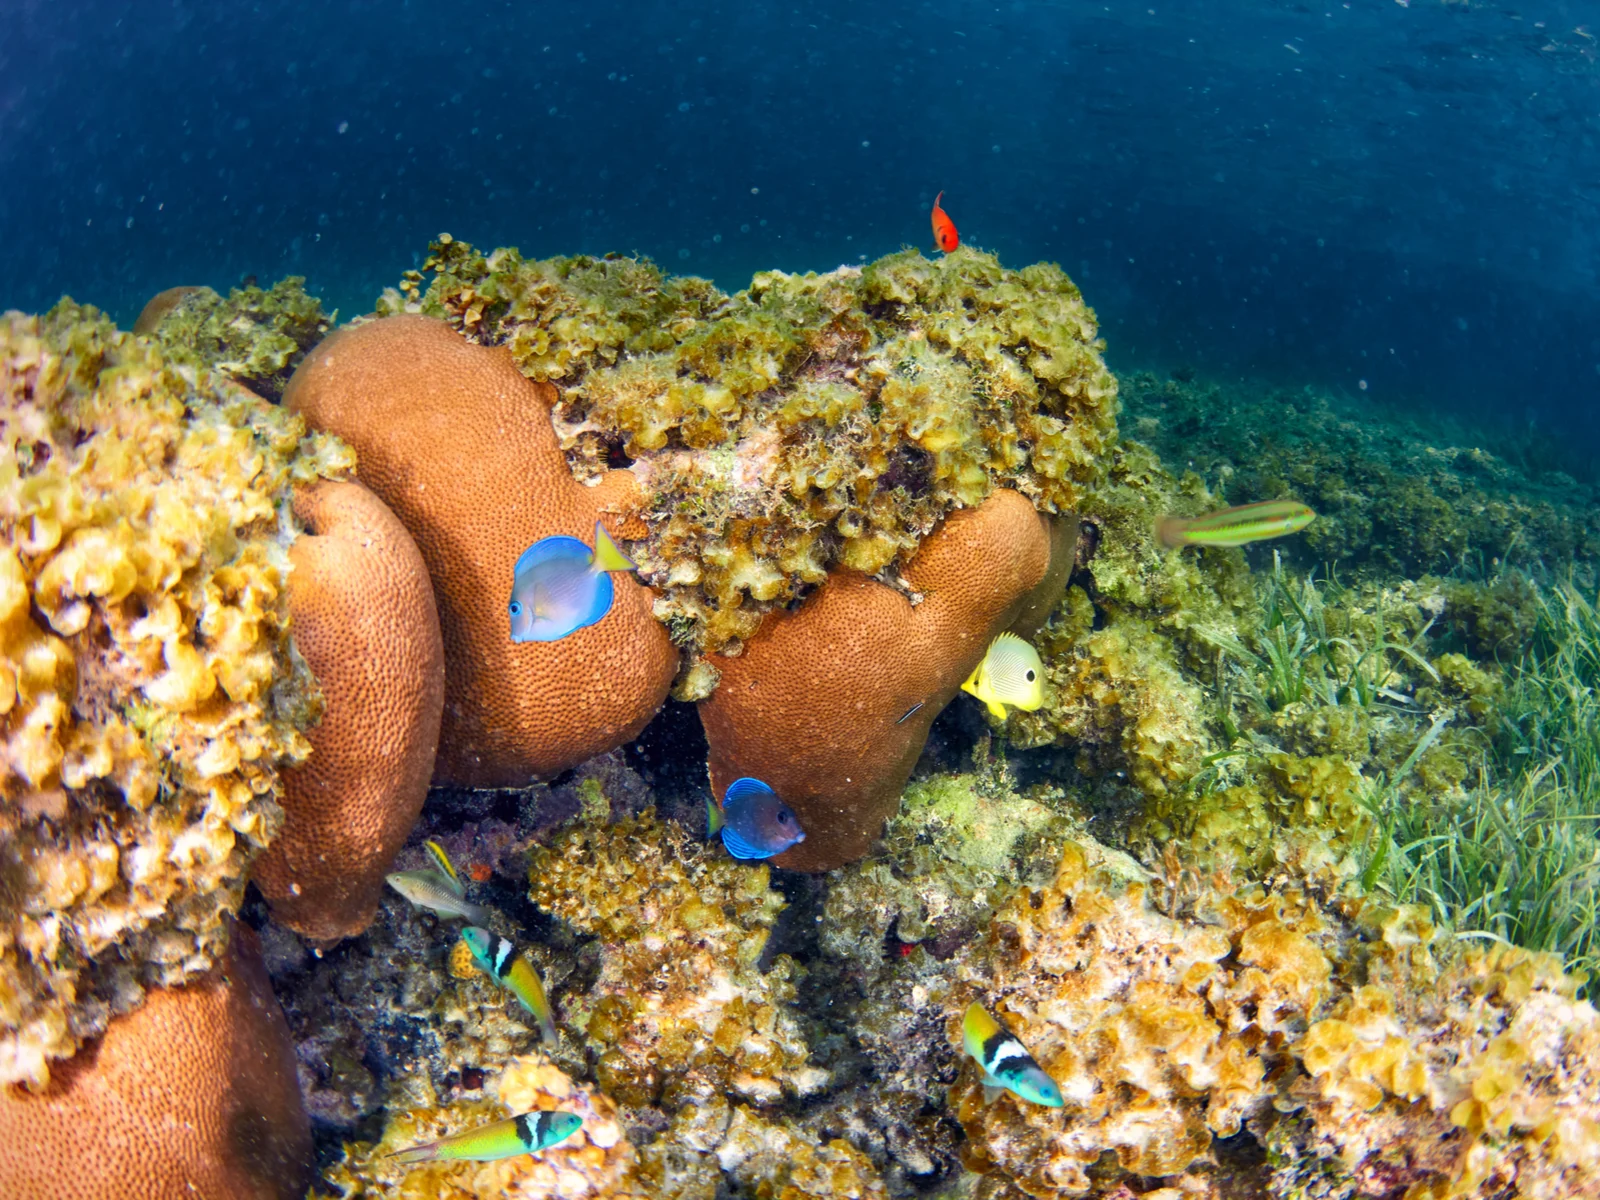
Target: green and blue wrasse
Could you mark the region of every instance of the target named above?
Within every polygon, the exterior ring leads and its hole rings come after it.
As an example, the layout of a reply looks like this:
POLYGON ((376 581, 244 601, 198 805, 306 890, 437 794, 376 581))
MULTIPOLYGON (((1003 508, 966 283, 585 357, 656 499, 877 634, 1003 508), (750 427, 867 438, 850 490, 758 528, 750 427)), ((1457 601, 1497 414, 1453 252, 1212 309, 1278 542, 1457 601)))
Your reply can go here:
POLYGON ((967 1008, 963 1021, 963 1043, 966 1053, 977 1062, 981 1070, 985 1101, 992 1102, 1001 1090, 1007 1090, 1026 1101, 1048 1107, 1062 1107, 1063 1098, 1058 1085, 1037 1063, 1016 1037, 985 1010, 981 1004, 974 1002, 967 1008))
POLYGON ((1274 500, 1232 507, 1195 518, 1162 517, 1156 525, 1156 538, 1164 547, 1173 548, 1189 545, 1235 547, 1292 534, 1306 527, 1317 515, 1308 506, 1293 500, 1274 500))
POLYGON ((992 640, 984 657, 961 687, 984 703, 991 715, 1001 721, 1008 717, 1006 705, 1026 711, 1035 711, 1044 704, 1044 668, 1038 653, 1030 643, 1012 633, 1001 633, 992 640))
POLYGON ((536 970, 518 951, 514 943, 477 926, 469 926, 463 930, 462 937, 478 966, 512 992, 522 1004, 539 1021, 542 1039, 548 1047, 558 1044, 558 1037, 549 1000, 536 970))
POLYGON ((391 873, 385 877, 386 883, 416 907, 427 909, 449 919, 464 919, 475 924, 481 924, 489 918, 488 910, 464 900, 464 888, 456 881, 433 870, 417 870, 391 873))
POLYGON ((418 1163, 437 1160, 491 1161, 544 1150, 564 1140, 583 1126, 582 1118, 572 1113, 560 1111, 539 1111, 493 1122, 434 1141, 398 1151, 388 1156, 404 1163, 418 1163))

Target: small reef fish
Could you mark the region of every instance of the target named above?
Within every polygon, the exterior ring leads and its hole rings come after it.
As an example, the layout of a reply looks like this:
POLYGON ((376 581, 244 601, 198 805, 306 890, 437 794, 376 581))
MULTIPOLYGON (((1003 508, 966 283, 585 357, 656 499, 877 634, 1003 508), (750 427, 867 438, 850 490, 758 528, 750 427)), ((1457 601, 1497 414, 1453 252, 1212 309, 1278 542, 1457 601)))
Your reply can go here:
POLYGON ((726 849, 735 859, 752 860, 769 858, 804 840, 806 836, 794 812, 784 804, 770 786, 757 779, 743 777, 728 785, 720 806, 712 796, 707 798, 708 836, 720 835, 726 849))
POLYGON ((424 849, 433 861, 438 872, 449 879, 459 894, 465 895, 465 886, 447 852, 437 840, 429 839, 424 842, 424 849))
POLYGON ((543 538, 524 551, 515 564, 513 586, 508 607, 511 642, 555 641, 603 619, 612 606, 615 591, 608 572, 636 570, 636 565, 618 548, 601 523, 596 521, 594 550, 577 539, 560 535, 543 538))
POLYGON ((985 1010, 981 1004, 974 1002, 967 1008, 963 1021, 963 1043, 966 1053, 977 1062, 982 1073, 985 1102, 992 1102, 1001 1090, 1008 1090, 1026 1101, 1048 1107, 1062 1107, 1063 1099, 1058 1085, 1035 1061, 1018 1039, 985 1010))
POLYGON ((417 870, 391 873, 385 877, 387 884, 414 906, 432 911, 443 917, 454 919, 464 919, 479 925, 488 919, 488 911, 465 900, 464 889, 458 881, 433 870, 417 870))
POLYGON ((548 998, 536 970, 518 951, 514 943, 479 926, 468 926, 461 934, 479 968, 490 974, 515 995, 525 1008, 539 1021, 542 1039, 547 1046, 555 1046, 559 1040, 548 998))
POLYGON ((1026 711, 1035 711, 1044 704, 1044 668, 1038 653, 1030 643, 1012 633, 1001 633, 991 642, 983 659, 962 685, 962 689, 986 704, 990 713, 999 721, 1008 717, 1006 705, 1026 711))
POLYGON ((1263 540, 1289 535, 1306 527, 1317 515, 1308 506, 1292 500, 1273 500, 1232 507, 1195 518, 1162 517, 1157 523, 1156 538, 1164 547, 1173 548, 1189 545, 1236 547, 1263 540))
POLYGON ((491 1161, 544 1150, 568 1138, 583 1125, 582 1118, 572 1113, 560 1111, 539 1111, 493 1122, 434 1141, 398 1151, 388 1156, 404 1163, 418 1163, 437 1160, 491 1161))
POLYGON ((942 252, 949 253, 955 250, 959 245, 959 238, 957 230, 952 220, 940 205, 942 189, 936 197, 931 213, 932 227, 936 244, 942 252))

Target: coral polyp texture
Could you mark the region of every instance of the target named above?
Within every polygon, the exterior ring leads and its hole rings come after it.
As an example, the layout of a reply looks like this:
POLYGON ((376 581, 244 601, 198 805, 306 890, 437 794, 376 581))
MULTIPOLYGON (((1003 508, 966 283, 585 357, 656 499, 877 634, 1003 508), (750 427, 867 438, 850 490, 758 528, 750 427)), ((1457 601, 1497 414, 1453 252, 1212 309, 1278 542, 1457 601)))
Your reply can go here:
POLYGON ((784 955, 763 966, 761 959, 784 899, 769 887, 768 868, 738 864, 712 849, 688 843, 680 829, 646 814, 611 825, 579 825, 533 856, 530 866, 532 900, 579 931, 601 939, 600 977, 588 993, 567 1005, 565 1023, 581 1033, 595 1059, 596 1078, 608 1095, 631 1108, 658 1107, 669 1113, 720 1094, 763 1106, 816 1093, 827 1080, 827 1073, 809 1064, 807 1045, 792 1008, 798 967, 784 955))
POLYGON ((1015 1194, 1038 1198, 1125 1195, 1129 1184, 1158 1182, 1178 1195, 1488 1197, 1589 1195, 1600 1185, 1600 1018, 1553 958, 1506 948, 1467 951, 1434 941, 1434 930, 1421 910, 1357 900, 1329 906, 1298 885, 1239 885, 1187 876, 1120 883, 1092 864, 1084 845, 1070 844, 1051 885, 1021 891, 997 911, 985 935, 960 955, 947 1030, 958 1040, 961 1008, 977 997, 1009 1026, 1062 1088, 1064 1108, 1046 1109, 1006 1095, 986 1105, 976 1070, 968 1063, 951 1097, 969 1139, 969 1162, 1015 1194), (1260 1143, 1254 1158, 1219 1144, 1243 1133, 1260 1143))
MULTIPOLYGON (((966 248, 932 262, 913 250, 821 275, 757 274, 747 289, 729 297, 701 279, 667 277, 648 261, 617 257, 528 260, 510 248, 483 255, 467 244, 443 236, 424 265, 380 303, 380 311, 411 311, 441 317, 474 341, 506 347, 521 373, 560 388, 552 416, 573 472, 588 479, 623 458, 640 482, 648 533, 632 551, 678 644, 699 652, 734 651, 769 611, 790 602, 839 567, 871 576, 906 562, 952 508, 977 506, 997 488, 1013 489, 1046 513, 1073 511, 1101 478, 1101 459, 1116 439, 1116 382, 1102 362, 1094 315, 1065 273, 1050 263, 1007 271, 992 255, 966 248)), ((683 698, 703 696, 713 680, 702 672, 683 698)))
POLYGON ((0 1080, 45 1083, 50 1062, 106 1028, 108 1017, 138 1004, 145 986, 178 984, 211 968, 225 940, 223 917, 238 906, 250 862, 280 826, 279 770, 306 759, 305 730, 320 709, 315 680, 291 651, 287 579, 291 487, 350 469, 349 452, 330 439, 307 435, 301 420, 208 372, 174 368, 149 342, 118 332, 96 311, 64 301, 44 319, 8 314, 0 319, 0 735, 0 1080))
POLYGON ((619 536, 637 530, 638 481, 628 472, 612 471, 590 488, 571 476, 549 419, 555 388, 523 378, 505 349, 474 345, 441 320, 401 315, 338 331, 315 349, 289 383, 284 403, 314 425, 346 440, 360 456, 359 478, 387 504, 416 541, 434 586, 445 653, 445 698, 436 779, 467 786, 516 786, 575 765, 635 737, 665 699, 679 660, 665 630, 652 616, 652 595, 634 580, 618 572, 612 608, 603 620, 555 642, 511 643, 507 610, 515 563, 532 543, 557 533, 592 543, 597 519, 619 536))
POLYGON ((358 933, 372 920, 390 863, 418 820, 432 774, 443 702, 444 672, 443 649, 431 584, 415 543, 381 500, 357 482, 321 482, 297 489, 292 506, 304 529, 291 548, 290 596, 296 646, 321 683, 327 711, 308 735, 314 750, 309 762, 284 772, 285 830, 256 864, 253 877, 278 919, 308 938, 323 942, 358 933))
POLYGON ((993 636, 1015 625, 1030 633, 1058 601, 1074 558, 1076 521, 1042 516, 1021 494, 1003 488, 974 509, 956 511, 925 541, 904 572, 904 583, 921 601, 854 571, 840 569, 793 613, 771 613, 737 657, 712 656, 723 682, 699 708, 708 739, 711 782, 719 796, 740 775, 757 776, 772 786, 796 812, 807 838, 775 860, 783 867, 824 871, 865 855, 895 809, 933 721, 983 657, 993 636))

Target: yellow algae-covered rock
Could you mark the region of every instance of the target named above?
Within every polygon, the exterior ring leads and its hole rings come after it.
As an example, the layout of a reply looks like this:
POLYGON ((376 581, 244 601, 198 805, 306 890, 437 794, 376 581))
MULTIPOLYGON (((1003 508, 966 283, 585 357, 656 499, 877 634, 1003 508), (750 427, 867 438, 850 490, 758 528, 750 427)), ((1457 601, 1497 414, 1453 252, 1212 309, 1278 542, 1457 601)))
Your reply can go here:
POLYGON ((170 367, 149 343, 118 332, 97 311, 64 302, 46 317, 0 316, 0 769, 0 1081, 46 1082, 49 1059, 66 1055, 140 1000, 144 986, 177 984, 210 969, 225 940, 222 917, 238 906, 249 862, 279 825, 278 770, 308 754, 303 733, 318 709, 315 682, 290 649, 285 571, 293 525, 284 515, 292 485, 349 468, 348 454, 335 442, 307 435, 301 421, 219 377, 170 367))
POLYGON ((768 867, 735 863, 715 847, 689 842, 678 827, 660 822, 650 813, 609 826, 578 825, 535 855, 530 867, 532 901, 583 932, 601 939, 600 977, 587 993, 566 1003, 566 1024, 582 1032, 596 1060, 596 1078, 607 1093, 630 1107, 657 1106, 669 1112, 721 1092, 762 1106, 813 1094, 825 1084, 828 1073, 809 1065, 806 1043, 792 1008, 798 967, 786 956, 758 966, 783 899, 769 887, 768 867))
POLYGON ((406 1200, 491 1200, 589 1200, 645 1197, 626 1182, 635 1160, 635 1150, 625 1135, 616 1104, 590 1086, 575 1084, 565 1073, 533 1056, 511 1059, 494 1086, 498 1099, 471 1101, 444 1107, 398 1112, 391 1116, 377 1145, 349 1145, 345 1160, 327 1171, 324 1179, 342 1189, 345 1196, 383 1196, 406 1200), (438 1161, 407 1165, 386 1157, 403 1149, 526 1112, 559 1110, 582 1117, 583 1127, 561 1143, 532 1156, 525 1154, 490 1162, 438 1161))

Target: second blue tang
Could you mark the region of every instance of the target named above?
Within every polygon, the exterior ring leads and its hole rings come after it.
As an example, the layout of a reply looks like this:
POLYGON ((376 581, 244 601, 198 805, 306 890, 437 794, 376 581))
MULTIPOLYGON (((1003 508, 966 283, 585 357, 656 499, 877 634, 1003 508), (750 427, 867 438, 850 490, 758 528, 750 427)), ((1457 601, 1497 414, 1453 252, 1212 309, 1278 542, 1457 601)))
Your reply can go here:
POLYGON ((806 838, 796 815, 766 783, 745 776, 730 784, 720 805, 710 796, 707 800, 709 835, 715 836, 720 833, 724 846, 734 858, 746 860, 766 859, 780 853, 806 838))
POLYGON ((611 610, 615 589, 608 572, 634 570, 637 566, 618 548, 600 522, 596 521, 594 550, 576 538, 559 535, 543 538, 524 551, 515 564, 513 584, 508 610, 512 643, 558 641, 577 630, 598 623, 611 610))

